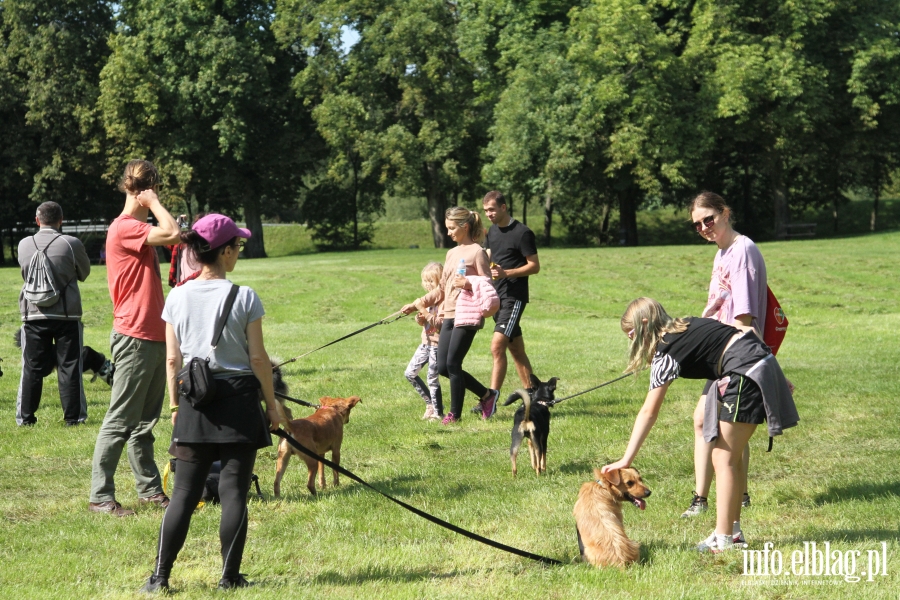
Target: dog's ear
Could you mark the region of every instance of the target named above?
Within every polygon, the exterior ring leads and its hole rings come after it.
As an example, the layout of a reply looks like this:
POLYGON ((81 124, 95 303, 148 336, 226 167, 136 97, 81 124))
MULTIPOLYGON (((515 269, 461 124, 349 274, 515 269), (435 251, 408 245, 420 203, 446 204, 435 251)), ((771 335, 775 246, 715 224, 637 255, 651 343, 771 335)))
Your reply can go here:
POLYGON ((612 470, 602 474, 603 478, 611 484, 611 485, 618 486, 621 482, 620 470, 616 469, 617 470, 612 470))
POLYGON ((537 388, 541 385, 541 381, 532 373, 530 374, 529 375, 529 379, 531 383, 533 389, 537 388))
POLYGON ((557 386, 557 382, 560 379, 556 377, 552 377, 545 385, 551 389, 554 392, 557 386))
POLYGON ((361 403, 361 398, 357 396, 353 396, 348 398, 347 399, 347 403, 350 408, 355 407, 360 401, 361 403))

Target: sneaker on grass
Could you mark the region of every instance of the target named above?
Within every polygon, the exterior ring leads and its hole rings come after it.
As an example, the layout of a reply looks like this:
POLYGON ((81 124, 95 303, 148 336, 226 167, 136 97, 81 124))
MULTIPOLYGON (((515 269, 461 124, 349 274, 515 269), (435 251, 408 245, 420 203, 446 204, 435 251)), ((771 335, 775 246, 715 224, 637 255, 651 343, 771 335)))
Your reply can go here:
POLYGON ((499 390, 489 390, 489 395, 487 400, 481 400, 482 412, 482 418, 486 420, 492 417, 496 411, 499 398, 499 390))
POLYGON ((706 497, 700 496, 695 492, 693 492, 693 497, 690 506, 681 515, 682 518, 686 518, 696 516, 708 510, 708 502, 706 497))

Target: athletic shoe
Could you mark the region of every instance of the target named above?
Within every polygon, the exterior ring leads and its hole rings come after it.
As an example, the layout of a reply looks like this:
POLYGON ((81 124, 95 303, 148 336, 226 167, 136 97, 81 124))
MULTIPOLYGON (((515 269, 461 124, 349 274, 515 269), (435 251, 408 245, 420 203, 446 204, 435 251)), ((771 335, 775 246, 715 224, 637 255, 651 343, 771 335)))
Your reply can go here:
POLYGON ((459 420, 451 411, 442 419, 442 425, 447 425, 459 422, 459 420))
POLYGON ((744 491, 742 502, 742 508, 746 508, 751 506, 751 501, 749 493, 745 492, 744 491))
POLYGON ((476 414, 481 414, 482 412, 482 404, 480 401, 475 404, 471 410, 471 413, 476 414))
POLYGON ((239 588, 251 587, 255 584, 248 581, 242 573, 234 577, 223 577, 218 584, 218 588, 224 590, 239 588))
POLYGON ((150 576, 145 585, 141 588, 140 592, 145 594, 168 593, 170 590, 168 579, 167 577, 158 576, 150 576))
POLYGON ((499 397, 499 390, 489 390, 489 396, 487 400, 482 400, 481 404, 482 406, 482 419, 486 420, 490 418, 495 414, 499 397))
POLYGON ((733 535, 733 542, 736 547, 744 548, 748 547, 746 540, 742 531, 739 531, 737 534, 733 535))
POLYGON ((714 530, 711 535, 699 543, 696 548, 698 552, 704 553, 708 552, 713 554, 717 554, 729 550, 735 549, 739 547, 734 544, 734 539, 732 535, 718 536, 714 530))
POLYGON ((699 496, 696 492, 693 492, 693 497, 690 505, 686 511, 681 514, 681 518, 686 518, 696 516, 708 510, 708 502, 706 497, 699 496))
POLYGON ((423 420, 431 420, 437 418, 437 414, 434 406, 429 404, 426 408, 425 412, 421 418, 423 420))

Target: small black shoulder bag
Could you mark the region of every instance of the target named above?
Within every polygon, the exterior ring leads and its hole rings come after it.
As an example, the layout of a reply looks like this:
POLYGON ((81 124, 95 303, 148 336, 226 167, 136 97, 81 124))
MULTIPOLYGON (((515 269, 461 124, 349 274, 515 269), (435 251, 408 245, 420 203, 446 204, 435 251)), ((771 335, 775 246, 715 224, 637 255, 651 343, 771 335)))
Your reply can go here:
POLYGON ((189 403, 192 407, 197 408, 209 405, 216 398, 216 384, 209 365, 210 355, 215 349, 235 300, 239 287, 233 284, 226 299, 222 314, 219 317, 215 327, 209 353, 205 359, 194 357, 177 373, 176 378, 179 396, 189 403))

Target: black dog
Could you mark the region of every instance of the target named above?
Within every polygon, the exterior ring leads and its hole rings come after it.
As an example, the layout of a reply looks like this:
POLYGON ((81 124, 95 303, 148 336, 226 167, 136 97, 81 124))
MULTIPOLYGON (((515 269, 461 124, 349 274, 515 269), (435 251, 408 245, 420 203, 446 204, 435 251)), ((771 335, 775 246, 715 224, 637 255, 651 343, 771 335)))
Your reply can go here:
POLYGON ((553 403, 558 378, 554 377, 542 383, 533 373, 530 377, 532 387, 530 391, 519 390, 510 395, 504 403, 504 406, 509 405, 519 399, 523 400, 523 405, 519 407, 514 416, 514 423, 512 428, 510 452, 513 476, 517 476, 517 454, 523 439, 527 439, 528 443, 532 467, 538 475, 546 470, 547 443, 550 427, 550 412, 549 408, 553 403))
MULTIPOLYGON (((92 372, 91 382, 95 380, 99 377, 111 387, 115 369, 115 365, 102 354, 96 351, 89 346, 85 345, 82 349, 81 357, 83 373, 92 372)), ((14 333, 14 344, 17 348, 21 348, 21 339, 22 329, 16 329, 14 333)))

